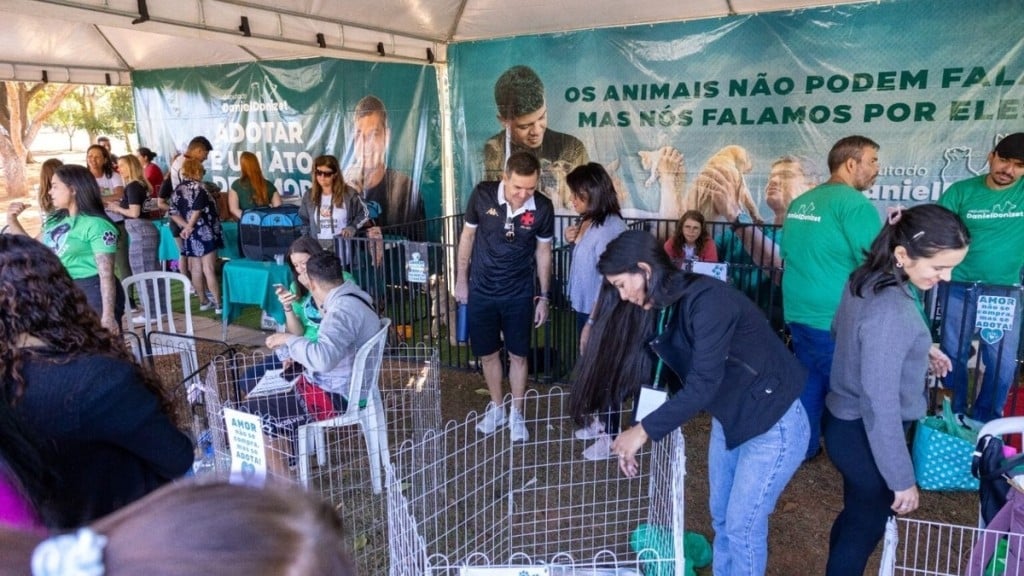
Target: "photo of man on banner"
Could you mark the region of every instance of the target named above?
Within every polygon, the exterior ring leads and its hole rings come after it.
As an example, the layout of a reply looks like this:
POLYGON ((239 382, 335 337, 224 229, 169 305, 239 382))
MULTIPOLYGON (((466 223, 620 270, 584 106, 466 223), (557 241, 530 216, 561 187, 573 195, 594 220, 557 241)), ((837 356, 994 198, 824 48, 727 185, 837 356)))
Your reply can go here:
POLYGON ((387 110, 381 99, 373 95, 366 95, 355 105, 352 135, 348 143, 347 163, 344 169, 345 182, 360 192, 370 208, 371 216, 379 227, 401 226, 400 235, 419 240, 419 236, 410 224, 425 220, 424 206, 418 188, 407 174, 388 167, 387 163, 391 136, 387 110))
POLYGON ((534 70, 524 65, 516 65, 505 71, 497 80, 494 87, 494 96, 497 107, 497 118, 503 129, 486 141, 484 147, 484 181, 499 181, 504 171, 505 160, 513 153, 526 151, 535 156, 541 162, 541 173, 538 190, 554 202, 557 213, 572 213, 569 190, 565 182, 566 175, 576 167, 590 161, 588 153, 582 141, 574 136, 548 129, 548 111, 542 81, 534 70))

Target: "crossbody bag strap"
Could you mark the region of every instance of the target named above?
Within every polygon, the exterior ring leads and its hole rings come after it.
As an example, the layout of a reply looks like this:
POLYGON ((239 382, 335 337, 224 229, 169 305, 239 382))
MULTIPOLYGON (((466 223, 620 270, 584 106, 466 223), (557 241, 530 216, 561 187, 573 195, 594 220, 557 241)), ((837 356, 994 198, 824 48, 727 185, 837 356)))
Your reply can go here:
MULTIPOLYGON (((668 307, 662 309, 659 315, 659 319, 658 336, 662 335, 664 331, 670 316, 670 308, 668 307)), ((658 354, 658 357, 652 388, 656 390, 660 389, 660 383, 664 362, 658 354)))
POLYGON ((344 297, 351 297, 356 299, 362 303, 370 309, 375 315, 379 315, 374 306, 369 302, 368 302, 359 296, 355 294, 351 293, 346 293, 341 295, 344 297))

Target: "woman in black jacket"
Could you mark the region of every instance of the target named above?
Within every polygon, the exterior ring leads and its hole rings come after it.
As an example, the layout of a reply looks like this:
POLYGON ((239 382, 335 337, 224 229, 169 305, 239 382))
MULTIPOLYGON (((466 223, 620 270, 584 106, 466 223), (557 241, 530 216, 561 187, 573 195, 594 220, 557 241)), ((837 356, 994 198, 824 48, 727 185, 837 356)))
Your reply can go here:
POLYGON ((704 409, 713 416, 709 453, 710 507, 714 532, 714 573, 719 574, 762 574, 767 561, 767 521, 781 492, 801 462, 809 436, 809 422, 799 399, 806 374, 773 331, 763 313, 741 293, 718 280, 677 270, 655 238, 644 231, 627 231, 611 242, 597 264, 604 281, 589 345, 581 356, 571 402, 572 415, 581 423, 588 413, 638 394, 637 406, 656 405, 652 412, 634 415, 635 425, 620 434, 611 447, 624 474, 631 477, 638 473, 637 453, 649 438, 657 442, 704 409), (636 375, 654 375, 655 385, 671 394, 663 403, 654 392, 639 389, 653 380, 637 381, 636 375))
POLYGON ((43 465, 57 476, 52 501, 45 503, 53 517, 43 518, 55 528, 75 527, 116 510, 164 484, 187 473, 194 459, 191 440, 175 426, 171 402, 154 373, 133 362, 120 336, 101 326, 98 318, 55 254, 46 246, 26 236, 0 235, 0 376, 3 386, 3 399, 43 453, 43 465))

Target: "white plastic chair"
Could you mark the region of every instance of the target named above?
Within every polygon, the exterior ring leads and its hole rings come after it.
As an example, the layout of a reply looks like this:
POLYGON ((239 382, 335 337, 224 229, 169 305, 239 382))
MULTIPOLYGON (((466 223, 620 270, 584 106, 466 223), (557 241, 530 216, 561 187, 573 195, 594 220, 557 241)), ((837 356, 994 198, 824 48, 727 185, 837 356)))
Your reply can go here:
MULTIPOLYGON (((148 355, 155 356, 179 355, 182 377, 186 379, 187 396, 190 400, 198 396, 202 382, 198 373, 199 367, 191 310, 189 298, 192 291, 192 284, 187 276, 175 272, 153 271, 129 276, 122 281, 126 301, 132 287, 136 288, 139 303, 146 319, 144 330, 148 355), (181 293, 184 300, 183 313, 176 316, 172 303, 175 292, 181 293)), ((128 318, 129 327, 133 328, 132 319, 128 318)))
MULTIPOLYGON (((192 291, 192 285, 187 276, 178 273, 162 271, 140 273, 129 276, 122 281, 126 301, 132 287, 136 288, 143 313, 147 321, 144 332, 148 335, 152 331, 189 335, 194 335, 191 307, 189 305, 189 296, 192 291), (177 285, 179 285, 184 302, 183 318, 176 318, 172 304, 172 297, 177 285)), ((132 322, 132 318, 127 318, 128 323, 132 322)))
POLYGON ((977 434, 979 438, 986 436, 984 435, 1001 436, 1008 434, 1019 434, 1024 433, 1024 416, 1013 416, 995 419, 984 424, 977 434))
POLYGON ((383 354, 391 319, 381 318, 379 331, 357 350, 347 396, 348 404, 344 413, 332 418, 304 425, 299 428, 297 437, 299 477, 302 486, 308 488, 310 468, 309 462, 310 440, 314 440, 318 464, 322 466, 327 462, 325 431, 329 428, 358 425, 367 445, 372 488, 375 494, 381 493, 383 464, 389 459, 386 421, 378 383, 383 354))
MULTIPOLYGON (((978 432, 978 436, 979 440, 988 435, 996 437, 1002 437, 1009 434, 1024 434, 1024 416, 1011 416, 992 420, 984 424, 978 432)), ((985 528, 985 523, 982 517, 980 502, 979 504, 978 525, 979 528, 985 528)), ((974 456, 980 456, 980 443, 978 448, 975 449, 974 456)))

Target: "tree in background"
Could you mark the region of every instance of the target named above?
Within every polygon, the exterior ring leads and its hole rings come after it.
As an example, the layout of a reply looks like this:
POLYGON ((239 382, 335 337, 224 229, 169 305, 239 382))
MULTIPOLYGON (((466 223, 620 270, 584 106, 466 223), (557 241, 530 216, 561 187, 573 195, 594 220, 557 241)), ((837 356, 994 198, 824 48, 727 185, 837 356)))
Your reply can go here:
POLYGON ((78 131, 82 129, 82 120, 80 108, 74 100, 70 98, 66 98, 57 109, 50 115, 45 124, 58 132, 64 133, 68 139, 67 151, 73 151, 73 137, 78 131))
POLYGON ((74 90, 75 86, 39 83, 4 81, 0 86, 0 163, 3 167, 6 197, 15 198, 26 196, 28 191, 25 169, 26 164, 31 161, 30 147, 39 130, 47 119, 59 106, 66 96, 74 90))
POLYGON ((130 136, 136 132, 134 102, 132 91, 128 86, 109 87, 104 112, 105 122, 111 135, 119 133, 129 153, 133 152, 130 136))
POLYGON ((3 169, 6 197, 15 198, 26 196, 28 189, 25 166, 33 161, 30 148, 41 127, 46 126, 68 135, 70 151, 73 135, 80 130, 86 131, 92 143, 98 135, 106 134, 115 139, 123 139, 127 150, 131 151, 130 135, 135 131, 135 119, 131 89, 127 87, 88 86, 68 84, 12 82, 0 82, 0 165, 3 169))
POLYGON ((135 130, 135 119, 132 93, 129 87, 83 86, 73 92, 66 106, 71 107, 77 106, 78 128, 87 132, 89 142, 95 142, 98 136, 105 135, 112 140, 122 139, 130 153, 131 149, 130 135, 135 130))

